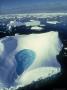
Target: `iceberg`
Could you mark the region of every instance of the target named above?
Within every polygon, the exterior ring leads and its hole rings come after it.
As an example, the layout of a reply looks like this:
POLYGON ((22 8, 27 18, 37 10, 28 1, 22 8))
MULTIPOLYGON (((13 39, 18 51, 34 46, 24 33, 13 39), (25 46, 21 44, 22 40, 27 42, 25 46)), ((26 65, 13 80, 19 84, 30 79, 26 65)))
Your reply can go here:
POLYGON ((2 89, 4 85, 5 88, 13 87, 12 86, 16 87, 21 85, 23 86, 27 85, 31 83, 35 80, 36 81, 40 78, 46 79, 45 78, 53 75, 61 71, 61 67, 58 61, 57 60, 56 56, 59 55, 60 52, 63 46, 63 45, 59 37, 58 32, 50 31, 50 32, 39 34, 20 35, 4 37, 5 38, 0 39, 0 47, 1 45, 0 50, 0 86, 2 89), (32 81, 29 81, 28 76, 30 77, 31 74, 31 78, 32 77, 34 78, 30 80, 32 81), (41 72, 38 71, 40 70, 41 72), (33 74, 30 73, 35 73, 33 74), (22 79, 22 83, 21 81, 22 79), (23 84, 24 83, 26 84, 23 84))

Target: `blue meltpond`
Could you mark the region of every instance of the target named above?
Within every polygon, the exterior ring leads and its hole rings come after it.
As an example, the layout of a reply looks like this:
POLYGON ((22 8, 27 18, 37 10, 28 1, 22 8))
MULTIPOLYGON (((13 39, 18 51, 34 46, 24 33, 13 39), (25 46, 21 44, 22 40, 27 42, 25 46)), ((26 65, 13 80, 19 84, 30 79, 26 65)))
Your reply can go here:
POLYGON ((24 50, 19 51, 15 56, 17 64, 17 69, 16 67, 17 73, 19 75, 32 64, 36 57, 36 53, 32 50, 28 49, 24 49, 24 50))

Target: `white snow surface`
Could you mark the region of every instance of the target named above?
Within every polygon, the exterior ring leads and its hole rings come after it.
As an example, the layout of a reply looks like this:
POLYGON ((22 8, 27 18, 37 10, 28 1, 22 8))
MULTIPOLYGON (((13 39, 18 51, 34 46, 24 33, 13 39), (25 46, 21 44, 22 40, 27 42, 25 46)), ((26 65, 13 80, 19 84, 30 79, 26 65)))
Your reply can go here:
POLYGON ((51 77, 53 75, 58 73, 59 71, 60 73, 60 68, 50 67, 39 67, 41 68, 37 68, 24 73, 19 77, 21 78, 19 78, 15 81, 19 84, 17 85, 21 85, 22 87, 30 84, 34 82, 35 81, 36 81, 47 78, 47 77, 51 77))

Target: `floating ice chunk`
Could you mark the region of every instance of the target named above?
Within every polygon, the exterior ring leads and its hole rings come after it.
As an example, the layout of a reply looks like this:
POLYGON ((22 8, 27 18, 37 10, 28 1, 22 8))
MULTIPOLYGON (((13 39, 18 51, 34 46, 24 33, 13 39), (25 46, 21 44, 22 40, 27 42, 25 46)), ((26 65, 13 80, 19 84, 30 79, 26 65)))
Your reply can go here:
POLYGON ((32 20, 28 22, 25 22, 25 25, 28 26, 36 26, 40 25, 40 21, 32 20))
POLYGON ((60 22, 56 21, 47 21, 47 23, 52 24, 56 24, 60 22))
POLYGON ((63 49, 67 50, 67 46, 66 48, 63 49))
POLYGON ((31 27, 31 30, 35 30, 39 31, 43 29, 43 28, 38 26, 35 26, 31 27))
POLYGON ((10 21, 9 25, 8 23, 7 26, 10 31, 12 27, 21 26, 23 25, 23 23, 19 21, 13 20, 15 21, 10 21))

